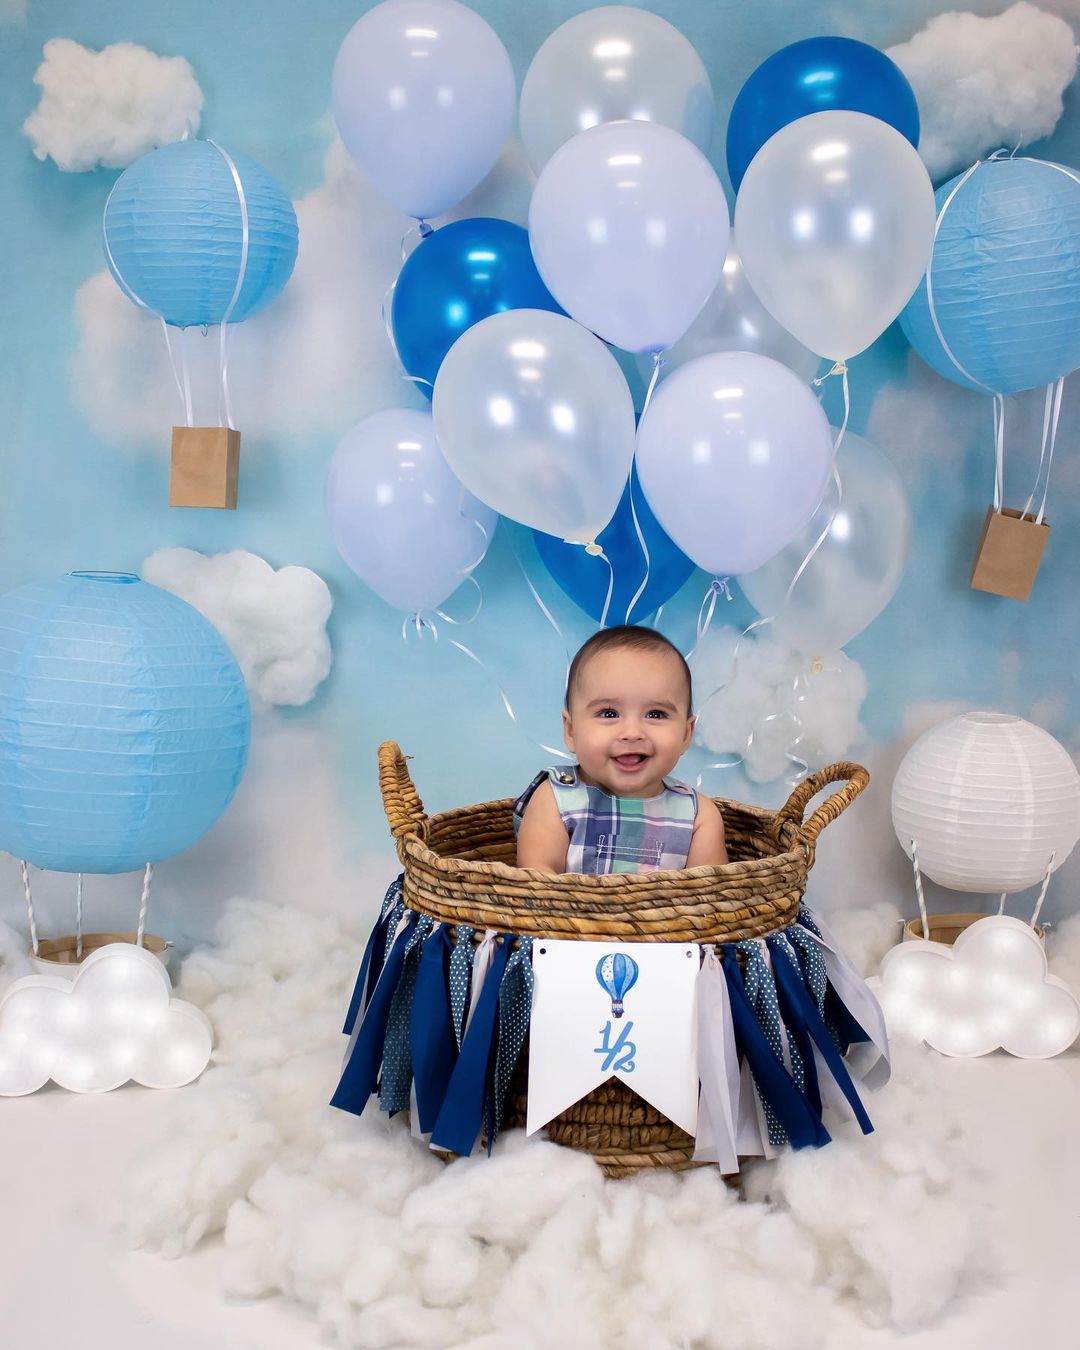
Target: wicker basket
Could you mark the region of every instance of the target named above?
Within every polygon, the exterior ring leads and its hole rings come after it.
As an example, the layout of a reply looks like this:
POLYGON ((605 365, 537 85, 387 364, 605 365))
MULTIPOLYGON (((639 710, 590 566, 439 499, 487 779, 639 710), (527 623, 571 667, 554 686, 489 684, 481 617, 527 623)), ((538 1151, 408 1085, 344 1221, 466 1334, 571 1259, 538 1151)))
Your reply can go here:
MULTIPOLYGON (((405 904, 442 922, 544 937, 589 940, 728 942, 764 935, 786 927, 797 915, 820 832, 841 814, 870 781, 866 770, 853 762, 836 763, 805 779, 777 812, 717 797, 724 821, 730 862, 723 866, 603 876, 559 875, 514 866, 513 799, 494 800, 428 817, 397 743, 387 742, 379 747, 379 775, 384 807, 403 867, 405 904), (804 821, 806 806, 824 788, 835 781, 845 784, 804 821)), ((546 1131, 553 1141, 591 1152, 608 1175, 617 1176, 648 1167, 684 1168, 692 1165, 694 1140, 618 1081, 609 1081, 549 1123, 546 1131)), ((508 1125, 524 1123, 524 1055, 508 1103, 508 1125)))

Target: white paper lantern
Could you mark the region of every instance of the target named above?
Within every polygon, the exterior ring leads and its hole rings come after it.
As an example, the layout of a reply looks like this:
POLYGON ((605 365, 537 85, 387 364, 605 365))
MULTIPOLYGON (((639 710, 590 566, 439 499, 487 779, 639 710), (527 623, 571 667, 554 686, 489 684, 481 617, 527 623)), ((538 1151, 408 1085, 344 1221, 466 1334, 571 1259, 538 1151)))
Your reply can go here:
POLYGON ((1080 776, 1068 752, 1046 731, 1016 716, 975 710, 943 722, 920 737, 905 756, 892 786, 892 817, 897 837, 909 858, 915 841, 921 871, 943 886, 967 892, 1019 892, 1042 882, 1053 854, 1053 871, 1062 865, 1080 837, 1080 776))

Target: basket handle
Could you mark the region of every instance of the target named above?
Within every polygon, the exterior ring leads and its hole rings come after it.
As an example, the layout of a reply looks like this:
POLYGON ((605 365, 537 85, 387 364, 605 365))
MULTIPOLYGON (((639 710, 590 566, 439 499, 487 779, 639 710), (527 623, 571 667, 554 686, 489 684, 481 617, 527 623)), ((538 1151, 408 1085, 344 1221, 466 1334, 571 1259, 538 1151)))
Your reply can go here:
POLYGON ((870 776, 865 768, 853 762, 833 763, 811 775, 796 787, 785 804, 777 813, 776 835, 784 823, 790 821, 798 826, 800 842, 806 844, 812 854, 818 837, 824 828, 837 818, 868 785, 870 776), (803 823, 803 814, 811 799, 834 781, 846 784, 833 794, 803 823))
POLYGON ((402 840, 409 835, 414 835, 421 839, 425 838, 428 819, 421 800, 408 770, 407 759, 396 742, 386 740, 378 748, 379 781, 385 813, 400 854, 402 840))

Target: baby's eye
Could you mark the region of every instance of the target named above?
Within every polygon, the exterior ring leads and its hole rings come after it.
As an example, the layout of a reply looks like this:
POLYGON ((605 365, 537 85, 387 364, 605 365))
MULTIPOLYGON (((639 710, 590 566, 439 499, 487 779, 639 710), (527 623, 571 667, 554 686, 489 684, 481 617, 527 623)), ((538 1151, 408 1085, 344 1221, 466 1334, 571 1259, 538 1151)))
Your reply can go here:
POLYGON ((609 707, 607 708, 598 709, 597 716, 601 718, 609 720, 618 716, 617 710, 609 707))
POLYGON ((661 719, 665 719, 668 717, 668 713, 664 710, 660 709, 652 709, 647 712, 646 716, 650 718, 661 719))

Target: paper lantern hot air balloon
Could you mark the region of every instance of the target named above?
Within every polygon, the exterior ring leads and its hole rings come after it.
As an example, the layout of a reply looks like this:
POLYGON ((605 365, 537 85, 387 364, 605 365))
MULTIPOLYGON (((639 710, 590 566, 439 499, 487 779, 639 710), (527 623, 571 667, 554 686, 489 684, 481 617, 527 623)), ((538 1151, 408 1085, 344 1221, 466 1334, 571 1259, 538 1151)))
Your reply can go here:
POLYGON ((235 508, 240 435, 232 425, 225 374, 227 327, 254 315, 282 291, 292 272, 297 253, 298 235, 296 216, 287 194, 263 167, 245 155, 228 151, 213 141, 188 139, 159 148, 133 163, 116 181, 105 207, 103 233, 105 253, 110 272, 130 300, 163 321, 167 341, 170 329, 221 325, 220 350, 221 401, 225 409, 225 427, 194 427, 190 392, 184 379, 187 426, 174 428, 170 505, 235 508))
POLYGON ((621 952, 605 954, 598 963, 596 969, 596 977, 599 984, 611 998, 612 1017, 621 1018, 624 1012, 623 998, 637 980, 639 972, 638 964, 634 959, 621 952))

